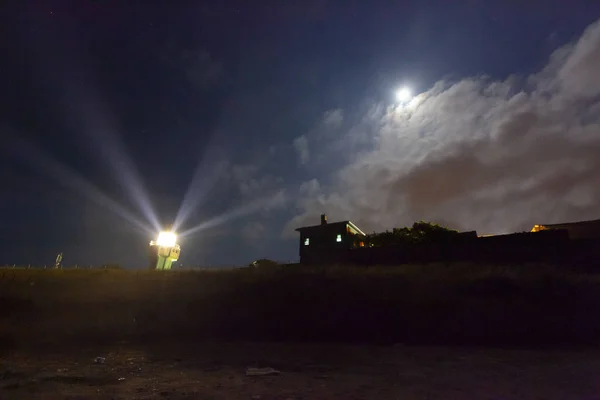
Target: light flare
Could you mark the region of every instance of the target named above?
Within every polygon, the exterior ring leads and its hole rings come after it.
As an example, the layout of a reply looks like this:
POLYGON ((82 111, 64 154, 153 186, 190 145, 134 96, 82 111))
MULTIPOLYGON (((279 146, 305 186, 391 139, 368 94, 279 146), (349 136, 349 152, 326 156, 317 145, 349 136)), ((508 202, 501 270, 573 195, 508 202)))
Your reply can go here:
POLYGON ((175 245, 177 241, 177 235, 173 232, 167 231, 163 231, 158 234, 158 236, 156 242, 157 246, 171 247, 175 246, 175 245))

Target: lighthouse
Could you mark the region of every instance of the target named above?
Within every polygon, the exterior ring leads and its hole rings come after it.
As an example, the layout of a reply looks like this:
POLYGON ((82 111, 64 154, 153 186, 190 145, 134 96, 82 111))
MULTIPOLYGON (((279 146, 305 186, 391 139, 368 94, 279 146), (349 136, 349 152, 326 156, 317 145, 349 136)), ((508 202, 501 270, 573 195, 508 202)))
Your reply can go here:
POLYGON ((178 260, 180 253, 180 247, 177 243, 177 235, 170 230, 159 232, 156 241, 150 241, 150 269, 159 270, 171 270, 173 262, 178 260))

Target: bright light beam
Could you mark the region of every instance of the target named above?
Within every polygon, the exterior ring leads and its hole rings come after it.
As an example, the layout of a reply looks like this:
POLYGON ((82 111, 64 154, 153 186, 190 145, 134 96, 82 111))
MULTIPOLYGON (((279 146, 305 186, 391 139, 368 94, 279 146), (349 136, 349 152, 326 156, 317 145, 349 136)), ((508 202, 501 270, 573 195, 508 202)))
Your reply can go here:
POLYGON ((240 217, 245 216, 263 209, 269 209, 285 202, 285 193, 283 189, 274 195, 256 200, 240 207, 212 218, 200 224, 181 233, 180 236, 185 236, 204 230, 218 226, 224 223, 240 217))
MULTIPOLYGON (((111 169, 113 174, 123 188, 140 209, 148 221, 151 223, 155 230, 160 230, 161 226, 151 204, 148 194, 143 186, 141 178, 129 156, 127 155, 122 143, 112 130, 108 129, 101 130, 94 127, 99 125, 99 120, 92 120, 88 129, 84 129, 86 133, 91 136, 102 153, 106 162, 111 169)), ((88 112, 87 120, 89 122, 91 117, 88 112)))
POLYGON ((46 154, 36 145, 21 138, 11 136, 10 141, 15 144, 11 155, 18 154, 22 159, 27 161, 42 173, 52 178, 62 186, 75 191, 102 207, 108 210, 146 232, 153 234, 154 230, 142 222, 134 216, 123 206, 106 195, 99 189, 77 173, 46 154))
POLYGON ((172 229, 177 230, 182 226, 193 210, 203 204, 209 192, 215 185, 221 174, 223 164, 215 163, 211 167, 210 162, 206 161, 198 164, 180 207, 178 211, 172 229))
POLYGON ((140 210, 144 216, 152 225, 157 232, 161 230, 160 224, 138 172, 133 162, 126 152, 123 143, 115 132, 116 123, 95 98, 91 94, 90 85, 85 84, 85 79, 78 73, 71 76, 63 78, 64 84, 61 88, 60 94, 68 105, 75 108, 76 112, 69 110, 68 118, 78 117, 80 123, 74 127, 91 138, 96 148, 100 150, 100 155, 111 170, 112 174, 130 198, 140 210), (74 82, 79 82, 76 86, 74 82))
POLYGON ((62 101, 54 104, 58 106, 63 105, 59 110, 64 114, 65 124, 76 124, 72 127, 78 130, 82 130, 93 138, 97 146, 102 151, 102 156, 111 169, 117 180, 145 217, 153 226, 155 231, 159 231, 161 227, 137 172, 119 140, 112 132, 116 125, 110 116, 92 94, 85 70, 74 68, 75 62, 71 63, 64 61, 70 59, 75 60, 75 52, 69 54, 68 47, 68 41, 64 41, 62 36, 55 36, 51 33, 47 35, 33 35, 36 37, 27 37, 36 51, 37 61, 36 65, 44 66, 39 76, 51 87, 62 101), (46 72, 48 65, 59 74, 60 79, 52 78, 46 72), (47 48, 52 48, 52 56, 47 55, 47 48), (79 118, 79 125, 73 122, 74 116, 79 118), (56 46, 57 42, 65 46, 56 46))
MULTIPOLYGON (((157 231, 162 228, 154 211, 148 195, 143 185, 140 177, 133 164, 125 154, 122 149, 118 144, 117 139, 113 138, 115 141, 111 150, 107 149, 106 153, 110 161, 110 154, 116 156, 114 165, 109 162, 112 167, 114 174, 119 180, 123 188, 127 190, 131 199, 137 203, 145 217, 157 231)), ((107 136, 111 136, 109 133, 107 136)))

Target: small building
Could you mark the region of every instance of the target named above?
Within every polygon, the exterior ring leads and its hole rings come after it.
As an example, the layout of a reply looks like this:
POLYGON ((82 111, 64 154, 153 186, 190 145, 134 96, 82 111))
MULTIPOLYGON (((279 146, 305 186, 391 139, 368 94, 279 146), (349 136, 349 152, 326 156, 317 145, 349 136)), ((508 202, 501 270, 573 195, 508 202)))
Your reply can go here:
POLYGON ((328 223, 326 214, 321 214, 321 223, 318 225, 302 227, 296 229, 300 234, 299 249, 300 263, 305 264, 313 264, 337 262, 342 262, 348 254, 348 250, 359 247, 364 247, 366 234, 350 221, 341 221, 332 223, 328 223))
POLYGON ((570 239, 600 239, 600 219, 595 220, 584 221, 554 224, 545 224, 535 225, 530 232, 537 232, 549 230, 566 230, 570 239))

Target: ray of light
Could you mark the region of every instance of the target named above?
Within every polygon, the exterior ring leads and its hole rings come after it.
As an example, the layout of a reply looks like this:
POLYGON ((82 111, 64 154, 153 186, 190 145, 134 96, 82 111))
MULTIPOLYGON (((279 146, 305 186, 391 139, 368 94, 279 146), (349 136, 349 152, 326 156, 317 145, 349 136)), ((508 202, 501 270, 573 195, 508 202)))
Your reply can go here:
POLYGON ((199 163, 195 170, 191 181, 188 187, 176 216, 173 227, 174 230, 179 230, 193 211, 202 205, 213 188, 221 175, 222 170, 225 165, 224 163, 211 163, 207 160, 199 163))
POLYGON ((35 144, 22 138, 11 135, 10 140, 14 145, 12 149, 15 150, 9 155, 17 156, 29 166, 41 173, 50 177, 63 187, 70 189, 87 198, 99 206, 110 211, 143 231, 151 234, 154 230, 134 216, 129 210, 108 196, 97 187, 75 171, 54 159, 35 144))
POLYGON ((148 193, 143 185, 142 180, 137 169, 126 151, 125 147, 113 128, 116 124, 108 122, 112 120, 105 114, 101 115, 101 107, 95 102, 88 101, 83 102, 79 98, 79 114, 83 127, 83 132, 92 139, 96 147, 100 150, 103 160, 109 167, 113 175, 130 198, 156 230, 162 230, 161 225, 151 203, 148 193), (91 105, 96 103, 96 107, 91 105))
POLYGON ((264 209, 268 209, 276 206, 285 201, 284 191, 283 190, 274 195, 258 199, 222 214, 212 218, 182 232, 179 236, 185 236, 218 226, 244 216, 246 216, 264 209))
POLYGON ((86 64, 84 60, 76 56, 77 50, 71 46, 74 42, 67 40, 59 34, 50 32, 46 35, 41 36, 29 31, 26 35, 35 50, 33 54, 38 56, 35 65, 41 68, 40 75, 54 91, 60 100, 52 103, 62 106, 58 111, 63 113, 66 124, 78 131, 82 131, 92 139, 101 156, 110 169, 116 179, 135 205, 155 230, 160 230, 161 226, 149 198, 134 164, 128 155, 116 131, 118 125, 113 117, 99 100, 100 95, 98 90, 94 91, 92 86, 91 68, 85 69, 76 67, 86 64), (48 69, 52 70, 55 74, 47 74, 48 69))

